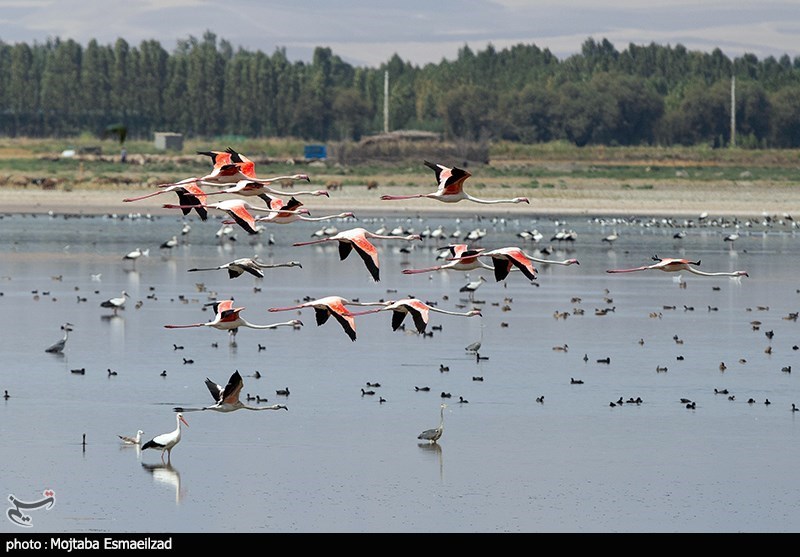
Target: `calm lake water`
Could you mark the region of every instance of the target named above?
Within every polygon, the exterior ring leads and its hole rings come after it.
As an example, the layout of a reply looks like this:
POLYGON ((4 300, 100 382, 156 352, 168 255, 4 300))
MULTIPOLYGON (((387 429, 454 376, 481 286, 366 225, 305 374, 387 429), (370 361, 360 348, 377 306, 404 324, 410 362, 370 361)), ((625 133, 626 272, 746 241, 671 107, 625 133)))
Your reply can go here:
POLYGON ((447 234, 485 228, 481 247, 523 246, 528 253, 553 245, 551 259, 578 258, 580 266, 540 265, 535 284, 514 272, 502 283, 486 272, 447 272, 404 275, 402 269, 434 266, 439 247, 456 239, 418 241, 408 254, 403 241, 378 241, 382 281, 374 283, 356 253, 340 262, 336 245, 293 247, 291 243, 310 239, 321 223, 271 225, 254 238, 238 229, 235 241, 218 239, 219 219, 131 216, 78 217, 6 215, 0 220, 0 302, 6 322, 1 340, 0 388, 11 395, 0 403, 5 464, 2 485, 5 496, 33 503, 48 489, 55 491, 55 506, 30 510, 31 528, 0 520, 2 532, 263 532, 794 532, 800 529, 798 466, 800 458, 800 417, 791 404, 800 404, 798 237, 792 221, 742 224, 735 244, 722 239, 734 228, 676 220, 514 217, 480 211, 481 218, 383 216, 331 223, 337 227, 444 229, 447 234), (415 296, 456 312, 480 306, 483 316, 467 318, 431 313, 430 337, 392 329, 388 312, 357 317, 357 341, 351 342, 334 320, 317 327, 312 311, 270 313, 266 309, 330 295, 369 301, 415 296), (118 437, 144 430, 146 439, 175 429, 173 406, 204 406, 213 402, 204 382, 207 377, 223 385, 236 369, 245 377, 243 393, 288 405, 289 411, 185 414, 189 425, 166 467, 159 452, 122 446, 118 437), (227 333, 206 327, 170 330, 163 325, 207 322, 213 317, 205 302, 232 297, 246 319, 262 325, 299 317, 302 329, 240 330, 232 347, 227 333), (656 272, 609 274, 605 270, 651 264, 653 255, 699 260, 704 271, 747 270, 751 275, 738 280, 656 272), (225 271, 187 272, 192 267, 211 267, 256 254, 266 262, 301 261, 302 268, 267 269, 265 280, 246 275, 230 280, 225 271), (444 433, 438 444, 421 443, 416 435, 439 424, 441 402, 445 401, 444 433), (99 303, 126 290, 131 298, 117 316, 99 303), (61 335, 64 322, 74 324, 62 356, 45 352, 61 335), (487 278, 470 301, 459 289, 482 274, 487 278), (578 232, 573 243, 549 239, 561 228, 578 232), (516 235, 534 228, 545 235, 537 244, 516 235), (122 256, 137 247, 150 253, 131 263, 122 256), (168 251, 158 246, 175 234, 181 243, 168 251), (480 360, 464 348, 480 339, 480 360), (375 395, 362 395, 367 383, 380 383, 375 395), (601 239, 616 229, 620 237, 612 244, 601 239))

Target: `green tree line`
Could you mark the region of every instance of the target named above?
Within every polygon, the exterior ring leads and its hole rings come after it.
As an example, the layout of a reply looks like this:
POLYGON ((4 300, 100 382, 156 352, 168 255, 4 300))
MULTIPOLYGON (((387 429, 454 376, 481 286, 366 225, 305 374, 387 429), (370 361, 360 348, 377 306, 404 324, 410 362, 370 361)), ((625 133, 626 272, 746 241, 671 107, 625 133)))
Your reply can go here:
POLYGON ((311 62, 289 61, 283 48, 269 54, 237 48, 208 30, 201 38, 182 39, 171 54, 153 39, 132 47, 121 37, 112 45, 100 45, 93 39, 85 47, 72 40, 52 39, 43 44, 0 44, 0 134, 12 137, 54 137, 102 132, 111 126, 123 124, 130 138, 146 139, 155 131, 178 131, 192 138, 231 135, 258 137, 293 137, 311 141, 359 140, 363 135, 384 131, 384 74, 389 74, 389 128, 438 131, 451 140, 485 141, 498 139, 528 143, 564 140, 577 145, 730 145, 733 139, 740 147, 800 148, 800 57, 759 58, 749 54, 731 60, 718 49, 710 53, 689 51, 682 46, 630 45, 620 52, 607 40, 586 39, 580 52, 561 61, 547 49, 523 43, 500 51, 491 46, 475 53, 465 45, 454 60, 419 67, 394 56, 378 68, 353 67, 327 48, 316 47, 311 62), (735 95, 730 84, 735 76, 735 95))

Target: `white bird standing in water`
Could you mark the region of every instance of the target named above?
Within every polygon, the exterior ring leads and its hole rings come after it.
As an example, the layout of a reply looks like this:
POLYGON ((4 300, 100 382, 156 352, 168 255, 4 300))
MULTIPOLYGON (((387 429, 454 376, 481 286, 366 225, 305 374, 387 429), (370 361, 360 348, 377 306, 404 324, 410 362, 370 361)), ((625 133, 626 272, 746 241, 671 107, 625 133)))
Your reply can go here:
POLYGON ((152 448, 161 450, 161 457, 163 463, 164 461, 164 454, 167 453, 167 462, 171 462, 171 450, 181 441, 181 422, 188 427, 188 424, 181 413, 177 413, 176 416, 177 427, 174 431, 156 436, 142 446, 142 450, 152 448))
POLYGON ((120 297, 111 298, 105 301, 101 302, 100 307, 108 308, 112 308, 115 316, 119 310, 124 308, 126 300, 129 296, 126 291, 123 290, 120 297))
POLYGON ((177 236, 173 235, 172 237, 161 244, 160 247, 162 249, 171 249, 177 246, 178 244, 177 236))
POLYGON ((487 280, 481 275, 477 280, 469 282, 460 288, 458 292, 467 292, 471 302, 473 300, 475 291, 487 280))
POLYGON ((149 249, 143 250, 141 248, 137 248, 134 250, 129 252, 123 256, 123 260, 131 260, 135 263, 140 257, 145 256, 149 256, 149 249))
POLYGON ((129 436, 117 435, 122 440, 123 444, 128 445, 140 445, 142 436, 144 433, 142 430, 138 430, 135 436, 129 436))

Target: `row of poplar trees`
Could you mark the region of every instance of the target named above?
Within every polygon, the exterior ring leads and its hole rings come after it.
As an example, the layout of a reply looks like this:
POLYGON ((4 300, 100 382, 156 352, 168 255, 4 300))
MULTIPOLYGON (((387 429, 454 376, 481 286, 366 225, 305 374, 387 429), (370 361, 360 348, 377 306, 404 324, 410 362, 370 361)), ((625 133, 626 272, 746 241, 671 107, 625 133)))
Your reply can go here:
POLYGON ((123 122, 130 138, 151 138, 154 131, 172 131, 198 137, 229 135, 256 137, 292 137, 312 141, 353 141, 384 130, 384 76, 389 75, 389 128, 442 132, 446 138, 473 141, 506 140, 530 143, 564 140, 579 145, 730 145, 733 120, 736 143, 742 147, 800 148, 800 57, 758 58, 750 54, 731 60, 718 49, 710 53, 690 51, 681 46, 632 45, 620 52, 608 41, 585 40, 580 53, 562 60, 538 46, 522 44, 498 51, 491 46, 475 53, 465 45, 454 59, 418 67, 395 56, 376 69, 348 64, 326 47, 317 47, 310 62, 288 60, 284 48, 269 54, 237 48, 208 30, 201 38, 182 39, 171 54, 153 39, 133 47, 121 38, 112 45, 100 45, 94 39, 84 46, 72 40, 52 39, 43 44, 0 44, 0 134, 8 136, 49 137, 101 132, 111 124, 123 122))

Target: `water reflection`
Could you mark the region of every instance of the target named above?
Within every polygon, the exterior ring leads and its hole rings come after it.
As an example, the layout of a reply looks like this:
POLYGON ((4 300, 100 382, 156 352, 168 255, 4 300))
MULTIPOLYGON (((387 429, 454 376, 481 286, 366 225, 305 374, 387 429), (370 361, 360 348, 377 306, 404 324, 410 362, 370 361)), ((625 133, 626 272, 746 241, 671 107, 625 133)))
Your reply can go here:
POLYGON ((174 488, 175 494, 175 501, 178 505, 185 495, 185 491, 181 486, 181 480, 179 471, 170 464, 159 463, 157 464, 150 464, 142 462, 142 468, 152 474, 153 478, 156 483, 165 484, 174 488))
POLYGON ((443 464, 442 449, 440 445, 437 443, 424 442, 426 443, 418 443, 418 447, 424 452, 430 455, 438 461, 439 468, 440 480, 443 480, 443 464))

